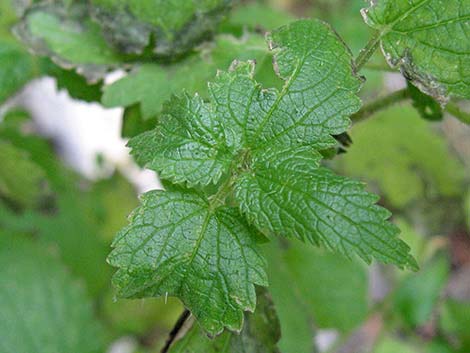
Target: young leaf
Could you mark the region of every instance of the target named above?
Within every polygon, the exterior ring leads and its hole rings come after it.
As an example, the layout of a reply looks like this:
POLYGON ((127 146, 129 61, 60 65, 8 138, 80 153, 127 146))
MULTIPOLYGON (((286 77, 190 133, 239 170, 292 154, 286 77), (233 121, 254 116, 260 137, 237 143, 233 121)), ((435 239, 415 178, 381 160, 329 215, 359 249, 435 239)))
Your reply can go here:
POLYGON ((231 332, 225 332, 214 339, 208 338, 204 331, 195 323, 186 335, 170 349, 169 353, 276 353, 280 353, 277 344, 280 338, 280 327, 274 306, 270 297, 266 290, 259 288, 257 290, 257 310, 252 314, 245 314, 245 323, 243 329, 239 334, 231 332))
POLYGON ((131 140, 130 144, 138 160, 154 169, 173 182, 204 186, 219 181, 223 175, 231 173, 236 191, 236 198, 249 219, 264 232, 293 236, 327 246, 348 256, 355 252, 368 262, 374 257, 382 261, 415 268, 415 263, 408 253, 409 248, 397 238, 398 230, 386 221, 390 214, 374 204, 378 198, 363 191, 363 185, 336 176, 324 169, 317 168, 321 155, 315 150, 333 146, 336 142, 332 135, 344 132, 350 124, 348 116, 359 108, 360 101, 356 94, 361 82, 353 73, 350 53, 328 26, 318 21, 300 20, 273 32, 270 41, 272 47, 279 47, 275 54, 277 72, 286 81, 282 91, 264 90, 253 79, 253 63, 233 63, 231 72, 219 74, 215 82, 209 85, 211 100, 207 104, 197 96, 193 98, 186 96, 169 101, 163 123, 154 131, 146 133, 131 140))
POLYGON ((424 92, 432 96, 441 102, 445 102, 452 96, 470 98, 470 43, 470 0, 448 0, 444 3, 440 0, 379 0, 374 2, 370 8, 363 11, 366 23, 377 30, 384 54, 391 66, 400 68, 408 79, 424 92))
POLYGON ((121 231, 113 243, 114 249, 109 257, 110 264, 119 268, 114 277, 114 283, 121 297, 136 297, 169 295, 179 297, 197 319, 204 329, 212 335, 218 334, 226 327, 232 330, 240 331, 242 327, 244 310, 255 311, 256 298, 254 284, 266 285, 265 262, 258 251, 254 235, 246 224, 239 218, 236 210, 225 207, 216 208, 203 197, 194 192, 173 188, 173 191, 155 191, 145 194, 142 198, 142 204, 131 216, 130 225, 121 231))
POLYGON ((91 303, 82 287, 77 284, 58 261, 47 253, 46 249, 0 233, 0 310, 2 319, 0 321, 0 352, 33 352, 37 353, 68 352, 96 353, 105 351, 105 337, 103 329, 94 316, 91 303))

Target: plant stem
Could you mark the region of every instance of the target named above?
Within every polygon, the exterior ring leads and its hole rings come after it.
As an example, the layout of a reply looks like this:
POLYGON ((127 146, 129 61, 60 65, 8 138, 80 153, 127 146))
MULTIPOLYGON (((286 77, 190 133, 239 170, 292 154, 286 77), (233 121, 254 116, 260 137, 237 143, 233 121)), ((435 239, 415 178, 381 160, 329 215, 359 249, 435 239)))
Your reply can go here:
POLYGON ((164 347, 162 348, 161 353, 167 353, 169 350, 172 344, 176 338, 183 327, 185 323, 190 316, 190 311, 186 309, 185 309, 180 316, 175 324, 175 325, 169 334, 169 335, 164 347))
POLYGON ((376 32, 366 45, 360 52, 358 56, 355 61, 355 68, 356 72, 359 72, 368 61, 373 54, 374 54, 376 50, 379 46, 381 37, 380 32, 376 32))
POLYGON ((466 124, 470 124, 470 113, 468 113, 462 110, 461 109, 457 104, 453 102, 449 102, 446 106, 445 110, 456 118, 462 122, 466 124))
POLYGON ((354 122, 358 122, 363 120, 369 117, 375 113, 401 101, 405 100, 409 98, 409 92, 407 88, 400 90, 392 93, 387 96, 380 98, 365 105, 356 113, 351 116, 351 120, 354 122))

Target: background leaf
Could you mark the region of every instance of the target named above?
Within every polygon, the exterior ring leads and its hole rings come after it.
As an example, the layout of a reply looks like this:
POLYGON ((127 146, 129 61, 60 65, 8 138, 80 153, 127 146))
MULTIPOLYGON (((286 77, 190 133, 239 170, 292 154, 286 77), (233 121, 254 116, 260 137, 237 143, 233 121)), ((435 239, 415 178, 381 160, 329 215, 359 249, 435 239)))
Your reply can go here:
POLYGON ((44 248, 38 247, 23 240, 10 238, 3 233, 0 237, 0 309, 3 318, 0 322, 0 351, 5 352, 35 352, 39 353, 68 352, 98 353, 104 351, 105 335, 102 327, 94 317, 91 304, 84 291, 69 275, 57 260, 50 256, 44 248))
POLYGON ((366 23, 378 31, 384 54, 391 66, 400 68, 407 79, 411 80, 417 87, 441 102, 446 102, 449 96, 455 96, 465 98, 470 98, 470 82, 464 78, 470 75, 470 43, 467 39, 470 35, 470 28, 468 21, 470 14, 470 0, 448 0, 444 7, 440 0, 379 0, 363 13, 366 23))

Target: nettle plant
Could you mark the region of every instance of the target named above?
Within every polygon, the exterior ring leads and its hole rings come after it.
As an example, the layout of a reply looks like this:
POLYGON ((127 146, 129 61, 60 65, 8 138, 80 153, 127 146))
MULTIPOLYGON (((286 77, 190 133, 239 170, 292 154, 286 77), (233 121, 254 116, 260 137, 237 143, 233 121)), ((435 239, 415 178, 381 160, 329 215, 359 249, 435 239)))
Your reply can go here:
MULTIPOLYGON (((247 339, 229 332, 248 332, 252 339, 258 335, 251 321, 264 320, 267 327, 275 331, 278 324, 264 287, 269 287, 262 244, 277 238, 295 238, 309 246, 320 246, 347 258, 359 257, 369 264, 373 260, 415 270, 419 268, 408 247, 399 237, 400 230, 389 221, 390 212, 377 205, 379 197, 366 191, 362 183, 333 173, 321 161, 335 155, 352 123, 398 101, 410 99, 424 118, 440 118, 445 110, 468 124, 470 118, 457 106, 457 99, 470 99, 470 0, 375 0, 362 13, 366 24, 374 30, 371 40, 355 60, 348 47, 328 24, 316 19, 295 20, 270 32, 264 45, 258 36, 235 38, 215 29, 230 5, 228 1, 133 1, 91 0, 87 1, 36 1, 23 11, 21 22, 14 27, 17 35, 35 51, 52 59, 47 65, 34 64, 46 73, 53 67, 72 68, 101 87, 103 74, 114 68, 133 69, 125 78, 104 87, 103 106, 126 106, 124 125, 132 155, 139 164, 157 172, 166 188, 142 194, 141 204, 130 216, 129 224, 115 238, 108 262, 117 269, 113 279, 118 295, 125 298, 172 296, 179 298, 187 309, 177 327, 192 313, 199 325, 193 328, 216 339, 197 342, 203 335, 189 335, 171 348, 181 352, 193 343, 206 351, 232 351, 230 347, 242 347, 247 339), (409 83, 409 87, 364 105, 358 96, 364 81, 360 73, 380 46, 391 68, 400 70, 409 83)), ((277 339, 275 334, 261 343, 249 343, 260 352, 274 351, 277 339)))

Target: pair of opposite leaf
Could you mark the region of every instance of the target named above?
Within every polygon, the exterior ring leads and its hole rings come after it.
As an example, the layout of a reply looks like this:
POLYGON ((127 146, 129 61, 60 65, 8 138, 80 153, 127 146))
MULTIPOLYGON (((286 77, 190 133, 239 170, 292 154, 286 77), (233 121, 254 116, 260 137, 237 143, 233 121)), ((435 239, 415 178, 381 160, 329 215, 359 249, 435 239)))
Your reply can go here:
POLYGON ((357 95, 362 81, 353 73, 351 54, 334 32, 322 22, 301 20, 273 32, 269 38, 270 47, 275 50, 275 69, 285 83, 282 90, 264 89, 253 79, 254 64, 249 62, 234 62, 229 72, 219 72, 215 81, 209 84, 209 101, 205 102, 198 96, 173 97, 166 105, 157 128, 134 138, 129 143, 138 162, 159 172, 161 177, 180 186, 169 186, 167 191, 152 191, 142 196, 142 205, 132 214, 129 225, 118 234, 108 261, 118 269, 113 281, 122 297, 171 295, 179 297, 209 334, 218 334, 226 327, 238 331, 242 328, 243 310, 255 310, 255 285, 267 286, 265 261, 258 247, 262 234, 291 237, 321 245, 350 257, 356 254, 368 262, 373 258, 402 267, 417 268, 407 245, 397 238, 399 230, 386 220, 390 213, 375 204, 379 197, 365 192, 362 184, 336 175, 320 166, 321 155, 319 151, 335 145, 334 135, 347 131, 350 124, 349 116, 360 108, 361 102, 357 95), (213 183, 219 191, 211 195, 205 192, 213 183))

